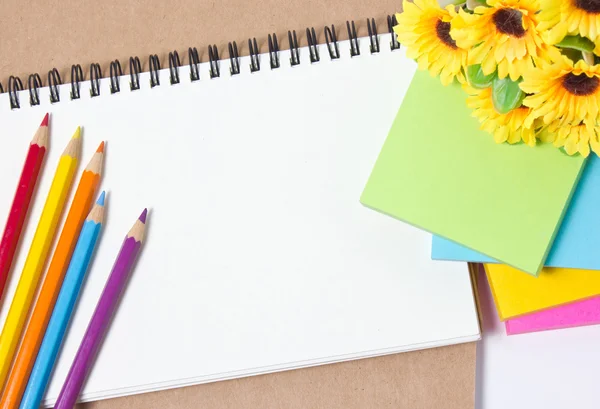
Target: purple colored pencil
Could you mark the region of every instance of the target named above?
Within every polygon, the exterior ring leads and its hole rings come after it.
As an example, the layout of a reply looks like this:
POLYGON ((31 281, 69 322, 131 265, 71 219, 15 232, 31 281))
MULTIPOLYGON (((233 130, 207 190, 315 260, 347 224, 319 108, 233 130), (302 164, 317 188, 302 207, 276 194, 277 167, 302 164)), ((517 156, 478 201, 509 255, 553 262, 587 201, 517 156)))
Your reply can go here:
POLYGON ((112 317, 116 309, 118 301, 127 281, 128 277, 141 246, 145 231, 147 210, 145 209, 127 235, 122 246, 101 296, 96 307, 73 363, 63 385, 55 405, 53 409, 73 409, 86 378, 93 364, 94 360, 112 317))

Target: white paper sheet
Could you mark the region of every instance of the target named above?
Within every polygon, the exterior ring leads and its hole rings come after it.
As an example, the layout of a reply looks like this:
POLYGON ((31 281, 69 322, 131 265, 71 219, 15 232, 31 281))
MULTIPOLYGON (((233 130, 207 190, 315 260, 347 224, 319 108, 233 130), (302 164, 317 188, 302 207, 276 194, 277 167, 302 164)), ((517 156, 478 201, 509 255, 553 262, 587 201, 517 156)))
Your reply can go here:
MULTIPOLYGON (((69 99, 70 83, 60 87, 61 102, 50 105, 48 88, 40 90, 41 106, 29 107, 27 90, 20 94, 22 108, 10 111, 7 93, 0 95, 1 150, 0 215, 6 215, 30 138, 47 110, 51 113, 51 146, 36 199, 5 298, 11 300, 58 158, 77 125, 83 126, 84 151, 80 173, 101 140, 107 139, 105 171, 102 187, 108 191, 107 223, 44 403, 54 403, 126 232, 144 207, 150 207, 147 242, 82 396, 83 401, 338 361, 476 340, 480 333, 466 264, 430 261, 430 235, 360 205, 360 195, 416 67, 399 51, 389 51, 389 34, 381 37, 381 54, 370 55, 367 39, 360 39, 362 55, 350 58, 348 42, 340 43, 341 59, 331 62, 325 46, 320 46, 321 62, 310 65, 307 49, 301 49, 301 64, 290 69, 288 52, 281 52, 282 68, 271 71, 267 55, 261 55, 261 72, 249 73, 249 58, 241 58, 242 74, 230 77, 228 60, 221 62, 221 78, 209 79, 208 64, 201 64, 201 81, 190 83, 188 65, 180 68, 181 85, 169 85, 168 70, 161 70, 160 86, 150 89, 148 72, 141 75, 141 90, 130 92, 128 75, 121 78, 121 93, 110 95, 108 80, 102 79, 100 97, 90 99, 89 82, 82 83, 80 100, 69 99)), ((0 320, 4 320, 9 304, 5 301, 0 320)))

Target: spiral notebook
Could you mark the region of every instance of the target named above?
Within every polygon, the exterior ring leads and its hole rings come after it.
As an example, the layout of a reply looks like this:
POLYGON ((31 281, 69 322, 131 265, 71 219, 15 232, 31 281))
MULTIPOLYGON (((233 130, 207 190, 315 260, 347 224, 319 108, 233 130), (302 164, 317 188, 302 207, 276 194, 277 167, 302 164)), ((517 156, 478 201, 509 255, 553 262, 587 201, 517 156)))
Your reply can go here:
MULTIPOLYGON (((6 172, 0 182, 0 192, 12 191, 20 165, 18 161, 38 118, 51 111, 51 145, 47 166, 52 166, 76 125, 83 125, 84 157, 89 157, 100 140, 107 139, 105 172, 102 185, 108 192, 107 224, 44 403, 53 405, 127 228, 141 207, 150 206, 149 231, 143 252, 82 395, 85 401, 477 340, 481 336, 467 265, 429 259, 431 235, 365 208, 358 199, 416 67, 400 50, 392 50, 390 34, 335 42, 332 30, 327 33, 328 44, 278 51, 273 37, 271 52, 236 58, 233 43, 231 59, 219 61, 213 47, 210 61, 197 65, 172 54, 170 61, 150 62, 151 72, 132 71, 120 76, 115 64, 111 78, 77 82, 77 69, 72 83, 23 91, 0 94, 0 115, 5 133, 0 158, 6 172), (389 92, 392 82, 397 92, 389 92)), ((48 171, 40 184, 38 198, 47 191, 51 177, 48 171)), ((23 243, 30 241, 36 224, 29 222, 23 243)), ((42 207, 38 199, 30 217, 35 221, 42 207)), ((0 214, 7 211, 9 197, 1 197, 0 214)), ((9 300, 18 279, 14 272, 7 296, 9 300)), ((20 254, 14 271, 21 269, 25 254, 20 254)))

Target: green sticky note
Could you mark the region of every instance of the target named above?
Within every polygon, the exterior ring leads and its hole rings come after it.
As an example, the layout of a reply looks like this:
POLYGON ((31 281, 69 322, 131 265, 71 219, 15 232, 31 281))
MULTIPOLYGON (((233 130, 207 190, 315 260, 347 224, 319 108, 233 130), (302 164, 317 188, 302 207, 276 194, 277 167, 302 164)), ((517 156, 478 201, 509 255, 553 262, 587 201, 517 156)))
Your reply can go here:
POLYGON ((471 109, 466 106, 466 95, 459 85, 444 87, 427 73, 418 71, 415 75, 363 192, 361 202, 366 206, 453 241, 533 275, 537 275, 543 265, 586 160, 580 156, 569 156, 549 144, 539 144, 534 148, 524 145, 496 144, 491 135, 479 129, 479 122, 471 116, 471 109))

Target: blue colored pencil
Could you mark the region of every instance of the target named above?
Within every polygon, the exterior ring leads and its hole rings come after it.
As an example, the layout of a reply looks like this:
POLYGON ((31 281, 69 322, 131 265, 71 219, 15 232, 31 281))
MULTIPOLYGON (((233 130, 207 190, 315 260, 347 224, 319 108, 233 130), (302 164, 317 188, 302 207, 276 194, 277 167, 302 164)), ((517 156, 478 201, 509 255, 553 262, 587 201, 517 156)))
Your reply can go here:
POLYGON ((20 409, 39 409, 59 351, 86 273, 99 236, 104 216, 105 192, 102 192, 89 214, 83 226, 67 271, 44 337, 35 362, 20 405, 20 409))

